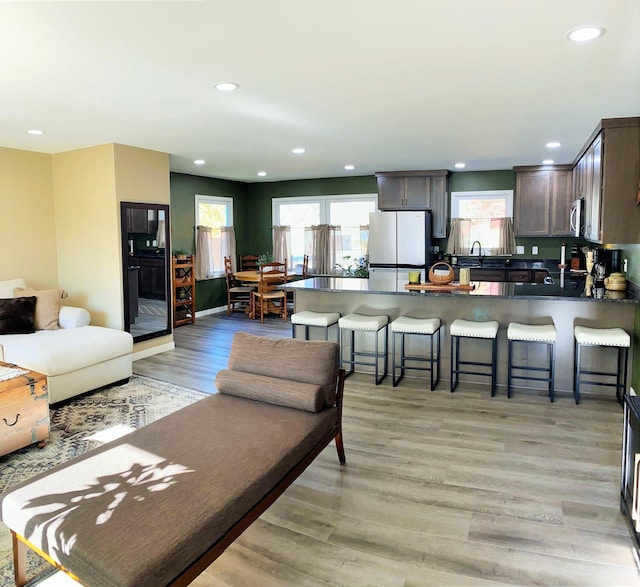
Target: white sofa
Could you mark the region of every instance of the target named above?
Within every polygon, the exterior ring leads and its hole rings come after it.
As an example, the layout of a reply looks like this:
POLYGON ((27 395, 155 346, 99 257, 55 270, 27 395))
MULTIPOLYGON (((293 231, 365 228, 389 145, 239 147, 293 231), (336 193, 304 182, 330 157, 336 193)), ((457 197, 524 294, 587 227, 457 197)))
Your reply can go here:
MULTIPOLYGON (((61 305, 58 321, 60 328, 55 330, 38 330, 31 334, 0 334, 0 360, 45 374, 47 378, 50 403, 55 403, 102 386, 128 379, 132 373, 132 359, 133 339, 130 333, 114 329, 90 325, 90 313, 85 309, 61 305)), ((14 289, 18 287, 27 288, 24 279, 0 281, 0 298, 10 298, 14 296, 14 289)))

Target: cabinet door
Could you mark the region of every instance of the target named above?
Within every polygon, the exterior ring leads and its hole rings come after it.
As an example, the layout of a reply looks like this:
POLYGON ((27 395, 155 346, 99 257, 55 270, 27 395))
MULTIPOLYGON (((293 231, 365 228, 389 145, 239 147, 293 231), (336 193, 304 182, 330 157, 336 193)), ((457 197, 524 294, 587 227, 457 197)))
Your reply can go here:
POLYGON ((585 209, 584 218, 585 226, 584 233, 584 237, 590 240, 595 240, 596 236, 596 230, 593 225, 592 214, 593 194, 592 190, 594 169, 593 164, 593 145, 584 153, 584 172, 582 188, 584 193, 584 205, 585 209))
POLYGON ((405 207, 405 177, 400 177, 377 176, 378 194, 378 208, 381 210, 389 209, 390 210, 397 210, 405 207))
POLYGON ((427 176, 410 176, 405 178, 405 207, 414 210, 426 210, 431 208, 431 177, 427 176))
POLYGON ((599 135, 594 141, 590 150, 592 159, 590 188, 591 192, 591 238, 596 241, 600 242, 601 233, 600 229, 601 209, 601 188, 602 184, 601 179, 601 165, 602 145, 601 138, 599 135))
POLYGON ((127 222, 128 232, 133 233, 137 233, 148 234, 148 217, 146 208, 129 208, 127 211, 127 222))
POLYGON ((551 218, 551 236, 566 236, 571 235, 570 224, 570 220, 571 204, 573 199, 572 180, 572 172, 568 170, 558 170, 553 172, 552 179, 551 218))
POLYGON ((515 231, 517 236, 548 236, 550 232, 550 205, 552 186, 551 175, 550 171, 525 171, 517 173, 516 178, 515 207, 515 231))
POLYGON ((447 195, 446 176, 431 176, 431 194, 432 224, 432 238, 446 238, 447 212, 447 195))

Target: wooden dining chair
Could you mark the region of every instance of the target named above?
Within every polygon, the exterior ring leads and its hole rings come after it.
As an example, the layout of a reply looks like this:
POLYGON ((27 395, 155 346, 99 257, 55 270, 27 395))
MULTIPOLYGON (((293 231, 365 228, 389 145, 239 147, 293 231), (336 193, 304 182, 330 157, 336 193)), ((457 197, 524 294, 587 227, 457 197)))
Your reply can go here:
POLYGON ((272 262, 261 265, 260 270, 260 279, 257 290, 252 293, 252 317, 257 318, 259 315, 261 323, 264 323, 264 318, 265 314, 272 313, 282 316, 285 322, 288 318, 286 298, 286 291, 277 289, 279 285, 285 284, 287 280, 287 267, 285 258, 284 263, 278 262, 272 262))
POLYGON ((249 271, 253 270, 257 271, 259 267, 258 266, 258 256, 254 255, 245 255, 239 257, 240 263, 240 271, 249 271))
POLYGON ((229 317, 233 311, 244 311, 251 306, 251 301, 252 292, 256 289, 253 287, 240 285, 234 277, 230 256, 224 258, 225 270, 225 275, 227 291, 227 313, 229 317))

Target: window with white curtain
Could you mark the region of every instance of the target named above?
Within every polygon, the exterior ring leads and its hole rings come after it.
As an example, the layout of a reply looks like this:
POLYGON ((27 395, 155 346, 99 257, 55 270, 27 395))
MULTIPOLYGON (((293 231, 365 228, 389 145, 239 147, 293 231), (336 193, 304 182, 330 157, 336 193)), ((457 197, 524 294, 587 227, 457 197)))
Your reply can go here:
POLYGON ((294 269, 302 267, 303 255, 311 253, 305 249, 305 228, 323 224, 340 226, 342 238, 342 257, 338 262, 342 264, 342 258, 348 255, 353 260, 366 254, 365 243, 361 237, 361 225, 369 225, 369 212, 375 212, 377 208, 377 194, 367 194, 357 195, 345 194, 336 196, 310 196, 272 199, 273 225, 290 225, 291 251, 291 265, 294 269))
POLYGON ((195 195, 196 251, 196 279, 207 279, 224 275, 224 256, 231 256, 232 261, 235 261, 235 239, 233 231, 233 198, 216 196, 195 195), (232 230, 223 230, 223 227, 230 227, 232 230), (206 229, 198 229, 198 227, 206 227, 206 229))
POLYGON ((503 255, 515 253, 515 240, 513 232, 513 190, 490 190, 481 191, 451 192, 451 228, 447 246, 447 252, 455 254, 469 254, 473 241, 480 241, 483 255, 503 255))

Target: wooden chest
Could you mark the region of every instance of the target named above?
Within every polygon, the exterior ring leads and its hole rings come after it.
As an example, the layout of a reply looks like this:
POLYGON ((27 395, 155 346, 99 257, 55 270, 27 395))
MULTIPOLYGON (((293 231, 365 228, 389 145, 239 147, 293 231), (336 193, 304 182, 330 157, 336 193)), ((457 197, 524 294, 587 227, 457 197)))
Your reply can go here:
MULTIPOLYGON (((49 406, 46 375, 32 371, 28 371, 11 379, 0 381, 0 456, 34 443, 40 443, 42 447, 49 436, 50 427, 49 418, 49 406)), ((0 362, 0 367, 19 367, 0 362)))

